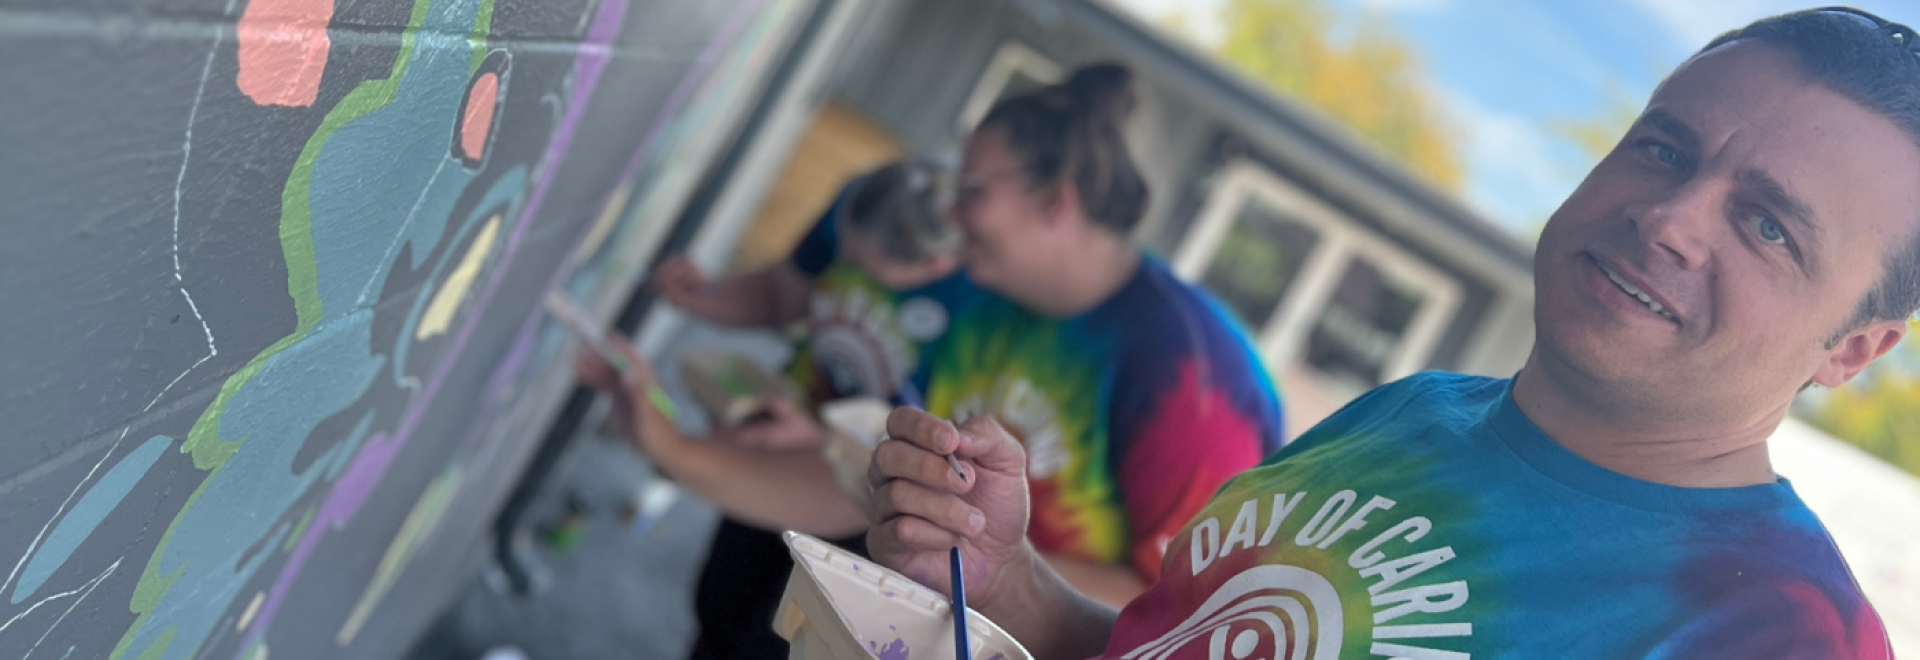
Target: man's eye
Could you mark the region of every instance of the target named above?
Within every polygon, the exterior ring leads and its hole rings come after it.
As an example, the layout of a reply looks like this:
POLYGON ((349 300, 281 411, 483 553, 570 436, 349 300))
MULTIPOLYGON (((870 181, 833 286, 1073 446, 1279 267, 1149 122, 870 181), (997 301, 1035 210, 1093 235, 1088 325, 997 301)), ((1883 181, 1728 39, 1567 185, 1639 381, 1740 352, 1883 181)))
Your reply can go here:
POLYGON ((1785 229, 1776 219, 1768 216, 1755 214, 1752 218, 1755 222, 1756 230, 1762 240, 1774 244, 1785 244, 1787 237, 1785 229))
POLYGON ((1662 163, 1674 167, 1679 167, 1682 163, 1682 158, 1677 151, 1661 143, 1652 141, 1643 141, 1641 146, 1653 157, 1662 163))

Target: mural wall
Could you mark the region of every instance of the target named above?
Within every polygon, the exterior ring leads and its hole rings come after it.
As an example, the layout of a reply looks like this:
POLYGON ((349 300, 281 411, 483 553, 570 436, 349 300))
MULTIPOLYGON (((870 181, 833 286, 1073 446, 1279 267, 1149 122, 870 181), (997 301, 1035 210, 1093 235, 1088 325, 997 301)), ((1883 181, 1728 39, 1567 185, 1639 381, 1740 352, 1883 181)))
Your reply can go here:
POLYGON ((805 0, 28 0, 0 10, 0 262, 0 658, 382 658, 400 653, 468 574, 449 558, 473 556, 490 516, 567 385, 563 332, 537 311, 539 294, 557 286, 604 314, 616 306, 666 227, 758 96, 811 3, 805 0))

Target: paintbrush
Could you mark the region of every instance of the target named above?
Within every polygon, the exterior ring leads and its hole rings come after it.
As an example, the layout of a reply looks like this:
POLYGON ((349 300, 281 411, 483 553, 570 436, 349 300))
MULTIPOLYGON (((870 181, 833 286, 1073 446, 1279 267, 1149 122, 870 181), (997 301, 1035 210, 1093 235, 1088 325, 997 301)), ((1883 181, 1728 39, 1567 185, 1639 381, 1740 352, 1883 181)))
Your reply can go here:
MULTIPOLYGON (((964 577, 960 547, 956 546, 950 549, 950 573, 951 607, 954 619, 955 659, 960 660, 971 660, 966 623, 966 606, 964 577)), ((903 404, 910 407, 924 409, 924 401, 910 378, 900 382, 896 390, 903 404)), ((965 475, 955 455, 950 453, 944 456, 955 473, 965 480, 965 475)))
MULTIPOLYGON (((917 388, 910 378, 901 381, 896 388, 896 393, 904 406, 925 410, 924 401, 917 388)), ((948 454, 944 456, 954 471, 965 481, 965 474, 954 454, 948 454)))
POLYGON ((955 660, 971 660, 970 646, 968 640, 965 588, 960 547, 956 546, 950 550, 951 604, 954 618, 955 660))
MULTIPOLYGON (((575 305, 560 290, 550 290, 543 299, 543 306, 584 345, 623 375, 632 371, 634 365, 608 342, 604 331, 591 322, 585 312, 575 305)), ((671 421, 677 418, 678 412, 676 402, 656 383, 648 382, 645 394, 649 401, 671 421)))

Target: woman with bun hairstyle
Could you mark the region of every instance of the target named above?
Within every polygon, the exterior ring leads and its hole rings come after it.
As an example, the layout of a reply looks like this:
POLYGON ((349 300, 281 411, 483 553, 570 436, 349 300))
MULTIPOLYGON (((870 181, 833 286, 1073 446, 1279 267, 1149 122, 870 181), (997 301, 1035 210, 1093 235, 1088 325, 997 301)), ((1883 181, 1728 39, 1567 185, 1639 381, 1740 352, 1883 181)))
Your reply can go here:
MULTIPOLYGON (((925 352, 925 409, 945 419, 991 416, 1027 446, 1033 500, 1029 539, 1061 575, 1082 592, 1116 605, 1129 601, 1157 577, 1164 545, 1227 481, 1282 445, 1281 405, 1248 339, 1218 302, 1175 277, 1163 262, 1142 254, 1126 236, 1143 216, 1149 195, 1121 133, 1133 103, 1130 72, 1115 64, 1079 68, 1066 82, 998 102, 968 139, 951 217, 965 230, 964 263, 973 282, 994 293, 955 310, 945 333, 925 352)), ((864 530, 868 515, 836 492, 825 464, 789 456, 759 455, 727 462, 729 478, 779 490, 781 497, 721 503, 729 514, 768 529, 789 528, 830 538, 864 530)), ((645 400, 650 375, 643 371, 624 379, 589 354, 579 365, 585 380, 614 394, 617 411, 640 436, 669 425, 645 400)), ((890 510, 906 499, 931 496, 899 481, 873 495, 873 508, 890 510)))
POLYGON ((927 411, 946 419, 991 416, 1026 445, 1033 501, 1028 537, 1063 577, 1080 590, 1108 603, 1124 604, 1157 577, 1164 544, 1231 478, 1283 444, 1281 404, 1244 331, 1212 297, 1176 278, 1164 263, 1139 251, 1127 237, 1146 211, 1149 193, 1123 138, 1123 123, 1134 105, 1130 72, 1119 65, 1099 64, 1079 69, 1064 83, 1005 100, 991 109, 967 141, 953 216, 966 232, 965 265, 976 284, 1001 295, 965 309, 930 356, 927 411))

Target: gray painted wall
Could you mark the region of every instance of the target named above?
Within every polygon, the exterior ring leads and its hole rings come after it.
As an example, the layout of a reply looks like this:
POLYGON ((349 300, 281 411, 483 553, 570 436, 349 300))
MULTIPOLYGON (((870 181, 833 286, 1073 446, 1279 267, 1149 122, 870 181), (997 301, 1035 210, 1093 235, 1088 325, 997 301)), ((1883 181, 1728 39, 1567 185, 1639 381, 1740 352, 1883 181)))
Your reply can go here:
POLYGON ((632 276, 763 87, 808 0, 342 0, 332 3, 279 0, 25 1, 0 10, 0 214, 9 230, 0 259, 0 551, 0 657, 71 658, 375 658, 399 655, 483 558, 483 531, 569 382, 563 332, 536 311, 539 294, 556 285, 604 315, 630 291, 632 276))

